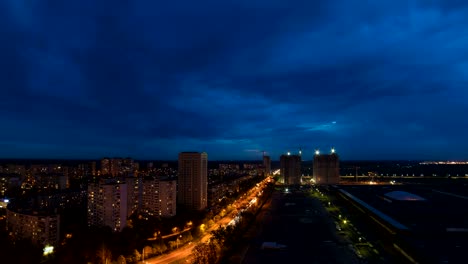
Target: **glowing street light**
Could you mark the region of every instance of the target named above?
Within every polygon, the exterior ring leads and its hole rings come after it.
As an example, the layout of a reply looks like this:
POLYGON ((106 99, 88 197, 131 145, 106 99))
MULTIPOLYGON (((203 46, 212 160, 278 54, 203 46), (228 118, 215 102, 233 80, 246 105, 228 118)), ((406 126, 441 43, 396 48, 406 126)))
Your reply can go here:
POLYGON ((319 150, 316 150, 315 153, 315 155, 319 155, 320 154, 319 150))
POLYGON ((44 247, 43 251, 43 255, 45 256, 50 254, 53 253, 54 248, 55 247, 51 246, 48 245, 44 247))

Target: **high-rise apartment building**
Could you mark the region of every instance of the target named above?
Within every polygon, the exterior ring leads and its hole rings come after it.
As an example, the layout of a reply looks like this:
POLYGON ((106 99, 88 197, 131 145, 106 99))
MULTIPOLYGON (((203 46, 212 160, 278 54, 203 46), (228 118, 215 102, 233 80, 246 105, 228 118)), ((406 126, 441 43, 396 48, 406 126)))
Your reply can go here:
POLYGON ((127 215, 129 218, 132 214, 136 213, 139 213, 141 210, 143 190, 143 181, 142 177, 130 176, 125 178, 125 182, 127 183, 127 215))
POLYGON ((339 170, 339 158, 334 149, 332 149, 331 154, 322 154, 318 151, 315 152, 313 164, 313 178, 317 184, 335 184, 339 183, 340 179, 339 170))
POLYGON ((263 164, 265 171, 265 175, 270 175, 271 171, 271 161, 270 156, 263 156, 263 164))
POLYGON ((115 177, 119 175, 121 175, 123 164, 123 160, 120 158, 112 158, 110 161, 110 174, 115 177))
POLYGON ((129 158, 105 158, 101 159, 101 167, 100 174, 103 175, 110 175, 114 177, 122 176, 126 177, 127 176, 133 175, 136 170, 138 170, 138 163, 134 162, 134 160, 128 157, 129 158))
POLYGON ((149 176, 143 178, 143 183, 142 204, 142 208, 143 212, 153 215, 159 216, 159 207, 160 202, 159 193, 160 188, 159 184, 159 180, 157 177, 149 176))
POLYGON ((160 190, 159 195, 159 200, 160 216, 165 217, 171 217, 176 215, 177 182, 175 179, 167 178, 165 179, 161 179, 159 183, 160 190))
POLYGON ((188 210, 204 210, 207 206, 207 187, 208 183, 207 178, 207 153, 189 152, 180 152, 178 160, 178 180, 177 203, 188 210))
POLYGON ((177 199, 176 201, 177 189, 177 182, 175 179, 167 178, 151 177, 151 176, 143 179, 142 209, 142 211, 148 214, 153 215, 164 217, 170 217, 175 216, 176 212, 176 207, 177 199))
POLYGON ((289 152, 288 154, 280 156, 280 173, 284 181, 284 184, 291 185, 300 184, 301 182, 301 156, 299 155, 291 155, 289 152))
POLYGON ((128 206, 127 201, 128 194, 127 193, 127 183, 116 181, 110 181, 108 182, 90 183, 88 186, 88 225, 107 226, 111 227, 114 232, 120 231, 125 227, 128 214, 127 211, 128 206))
POLYGON ((106 175, 110 174, 110 159, 108 158, 103 158, 102 160, 101 158, 100 173, 102 175, 106 175))
POLYGON ((96 162, 94 161, 90 163, 91 167, 91 175, 94 176, 96 175, 96 162))
POLYGON ((7 225, 7 229, 9 233, 14 240, 29 239, 33 243, 40 246, 58 246, 60 237, 60 215, 56 213, 46 211, 24 210, 13 208, 8 208, 6 213, 7 225))

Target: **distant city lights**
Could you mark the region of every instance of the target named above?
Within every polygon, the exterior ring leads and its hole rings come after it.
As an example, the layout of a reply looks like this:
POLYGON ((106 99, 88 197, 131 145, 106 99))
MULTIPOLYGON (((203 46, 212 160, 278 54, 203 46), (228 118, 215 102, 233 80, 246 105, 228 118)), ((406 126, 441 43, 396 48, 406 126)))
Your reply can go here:
POLYGON ((427 161, 419 163, 421 165, 468 165, 468 161, 427 161))

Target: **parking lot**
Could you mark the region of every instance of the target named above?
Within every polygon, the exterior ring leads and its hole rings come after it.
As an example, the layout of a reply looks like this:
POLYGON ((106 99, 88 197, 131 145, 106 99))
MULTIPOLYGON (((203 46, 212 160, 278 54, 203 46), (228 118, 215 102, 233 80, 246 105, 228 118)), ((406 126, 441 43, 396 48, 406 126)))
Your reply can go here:
POLYGON ((300 188, 288 188, 287 192, 285 187, 281 187, 275 191, 270 205, 262 209, 260 213, 261 221, 258 229, 258 234, 252 241, 248 250, 243 259, 243 263, 351 263, 360 263, 359 259, 350 247, 346 240, 336 234, 336 227, 334 222, 329 216, 320 201, 311 197, 308 191, 300 188), (261 249, 262 242, 270 242, 276 242, 286 246, 284 249, 261 249))

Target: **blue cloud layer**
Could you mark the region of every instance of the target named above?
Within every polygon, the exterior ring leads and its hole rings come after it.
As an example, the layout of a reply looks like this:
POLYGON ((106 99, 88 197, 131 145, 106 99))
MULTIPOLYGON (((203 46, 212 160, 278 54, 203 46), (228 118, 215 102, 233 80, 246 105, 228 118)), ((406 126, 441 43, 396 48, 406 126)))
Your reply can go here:
POLYGON ((359 1, 164 1, 93 1, 53 2, 8 0, 0 2, 0 75, 2 95, 0 101, 0 157, 74 157, 129 156, 152 159, 175 159, 180 150, 206 150, 212 159, 257 159, 263 149, 276 159, 282 153, 303 148, 306 158, 311 158, 314 148, 328 149, 333 145, 344 159, 466 159, 468 123, 463 115, 467 112, 468 56, 468 5, 463 1, 424 1, 363 3, 359 1))

